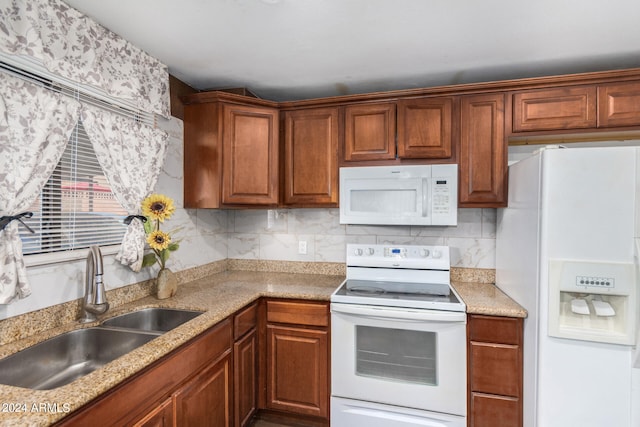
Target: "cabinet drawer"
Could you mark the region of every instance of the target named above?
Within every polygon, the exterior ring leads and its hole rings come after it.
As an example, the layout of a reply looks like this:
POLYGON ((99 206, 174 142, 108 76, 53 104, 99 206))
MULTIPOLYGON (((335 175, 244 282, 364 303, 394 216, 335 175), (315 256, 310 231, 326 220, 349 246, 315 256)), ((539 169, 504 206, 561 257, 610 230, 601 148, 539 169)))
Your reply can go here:
POLYGON ((468 324, 469 330, 469 339, 473 341, 479 341, 495 343, 518 345, 522 343, 522 320, 518 318, 501 317, 493 316, 480 316, 470 315, 468 324))
POLYGON ((234 321, 233 325, 234 331, 234 340, 238 339, 247 333, 247 332, 255 327, 257 323, 257 303, 254 303, 249 306, 243 309, 234 316, 234 321))
POLYGON ((329 317, 328 304, 323 303, 290 302, 288 301, 267 301, 267 322, 286 323, 301 325, 327 327, 329 323, 329 317))
POLYGON ((513 132, 590 128, 595 128, 597 123, 596 116, 596 87, 573 87, 515 93, 513 97, 513 132))
POLYGON ((471 391, 476 391, 515 397, 521 397, 521 385, 520 373, 522 372, 520 351, 520 347, 511 345, 476 342, 470 342, 471 384, 471 391))
POLYGON ((522 404, 520 399, 479 393, 472 393, 469 411, 469 425, 475 427, 517 427, 522 425, 522 421, 521 410, 522 404))

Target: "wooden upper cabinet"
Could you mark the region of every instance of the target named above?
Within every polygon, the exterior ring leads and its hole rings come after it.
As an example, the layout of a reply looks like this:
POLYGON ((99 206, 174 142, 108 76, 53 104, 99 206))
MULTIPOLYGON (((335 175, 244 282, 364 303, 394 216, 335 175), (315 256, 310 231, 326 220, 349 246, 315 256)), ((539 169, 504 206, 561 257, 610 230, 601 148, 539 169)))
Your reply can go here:
POLYGON ((508 143, 504 134, 505 120, 504 122, 505 96, 502 92, 494 94, 470 95, 461 97, 459 180, 459 207, 497 207, 506 206, 507 198, 507 155, 508 143))
POLYGON ((392 103, 381 103, 377 104, 351 105, 344 107, 344 161, 360 161, 394 159, 396 155, 395 141, 396 127, 396 105, 392 103))
POLYGON ((184 207, 189 208, 220 208, 220 202, 221 156, 218 137, 219 113, 219 103, 205 103, 203 104, 189 104, 184 106, 184 207))
POLYGON ((288 111, 284 112, 284 144, 282 188, 283 202, 286 205, 336 206, 338 202, 338 111, 337 107, 288 111))
POLYGON ((454 98, 445 97, 441 98, 428 98, 400 100, 397 105, 398 125, 397 133, 398 139, 397 145, 398 157, 402 158, 443 159, 452 157, 452 117, 454 98))
POLYGON ((620 83, 601 85, 598 88, 598 127, 636 126, 640 125, 640 82, 633 82, 629 83, 620 83))
POLYGON ((535 131, 596 128, 596 88, 592 86, 581 86, 579 87, 571 87, 517 92, 513 94, 513 132, 535 131))
POLYGON ((223 104, 223 133, 222 204, 233 205, 277 205, 278 199, 278 110, 274 108, 259 107, 230 104, 223 104))

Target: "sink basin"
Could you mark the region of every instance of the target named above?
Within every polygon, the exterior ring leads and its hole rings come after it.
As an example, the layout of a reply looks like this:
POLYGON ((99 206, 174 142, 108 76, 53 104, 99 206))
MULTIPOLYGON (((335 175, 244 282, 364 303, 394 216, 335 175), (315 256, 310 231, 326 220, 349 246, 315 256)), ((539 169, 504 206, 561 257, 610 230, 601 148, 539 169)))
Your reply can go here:
POLYGON ((106 320, 101 324, 105 326, 157 332, 166 332, 171 330, 202 314, 204 312, 178 309, 158 308, 147 308, 125 314, 106 320))
POLYGON ((157 334, 94 327, 85 329, 73 330, 37 344, 0 360, 0 384, 4 384, 32 389, 47 390, 62 386, 97 369, 115 359, 156 338, 157 334))

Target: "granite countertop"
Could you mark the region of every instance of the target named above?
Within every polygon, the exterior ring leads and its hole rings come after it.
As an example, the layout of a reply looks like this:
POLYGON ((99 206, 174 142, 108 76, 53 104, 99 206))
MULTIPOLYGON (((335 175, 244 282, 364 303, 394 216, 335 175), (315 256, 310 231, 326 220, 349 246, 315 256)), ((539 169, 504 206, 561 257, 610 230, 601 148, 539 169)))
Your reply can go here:
MULTIPOLYGON (((62 418, 68 413, 77 409, 193 338, 253 301, 263 296, 327 301, 345 277, 314 274, 302 274, 242 271, 225 271, 180 285, 177 295, 167 300, 159 300, 152 296, 148 296, 109 311, 105 318, 147 307, 179 308, 206 311, 202 315, 175 329, 166 333, 95 371, 67 385, 51 390, 32 390, 4 385, 0 385, 0 426, 46 426, 62 418)), ((527 312, 492 284, 455 282, 454 287, 466 304, 469 313, 519 317, 525 317, 527 312)), ((76 322, 65 327, 57 328, 0 347, 0 357, 9 354, 48 338, 79 327, 76 322)), ((96 326, 98 322, 83 327, 96 326)))
POLYGON ((466 310, 468 314, 476 314, 489 315, 524 318, 527 317, 527 311, 493 284, 487 283, 463 282, 453 282, 452 284, 467 306, 466 310))

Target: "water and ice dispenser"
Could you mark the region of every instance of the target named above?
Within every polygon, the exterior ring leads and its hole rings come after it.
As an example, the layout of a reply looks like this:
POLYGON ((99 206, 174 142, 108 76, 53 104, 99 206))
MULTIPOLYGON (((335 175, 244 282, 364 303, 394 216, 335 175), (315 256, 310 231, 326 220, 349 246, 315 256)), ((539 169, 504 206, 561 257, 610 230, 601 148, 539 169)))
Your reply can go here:
POLYGON ((635 265, 631 263, 589 262, 570 260, 549 260, 549 335, 557 337, 609 343, 631 345, 635 345, 636 301, 635 265))

